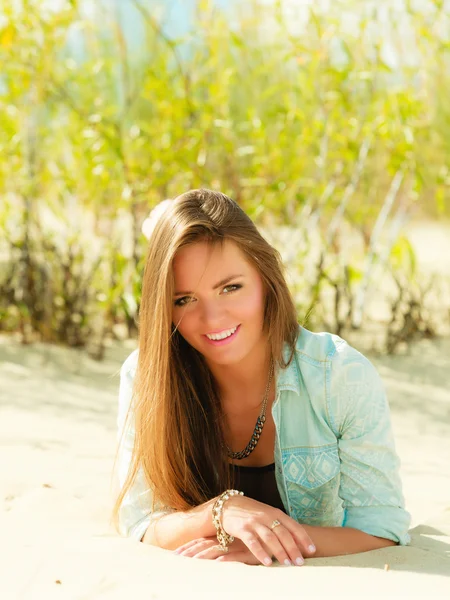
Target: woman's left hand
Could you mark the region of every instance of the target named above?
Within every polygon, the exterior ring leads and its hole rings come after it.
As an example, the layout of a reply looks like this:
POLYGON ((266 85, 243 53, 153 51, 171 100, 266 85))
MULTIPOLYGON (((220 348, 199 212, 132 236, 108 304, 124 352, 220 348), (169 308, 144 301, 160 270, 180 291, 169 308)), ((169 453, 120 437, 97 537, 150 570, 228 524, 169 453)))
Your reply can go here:
POLYGON ((185 556, 194 558, 216 560, 222 562, 240 562, 251 565, 260 565, 261 563, 241 540, 236 538, 229 546, 229 551, 225 553, 217 547, 219 546, 216 536, 196 539, 185 544, 176 549, 174 553, 185 556))

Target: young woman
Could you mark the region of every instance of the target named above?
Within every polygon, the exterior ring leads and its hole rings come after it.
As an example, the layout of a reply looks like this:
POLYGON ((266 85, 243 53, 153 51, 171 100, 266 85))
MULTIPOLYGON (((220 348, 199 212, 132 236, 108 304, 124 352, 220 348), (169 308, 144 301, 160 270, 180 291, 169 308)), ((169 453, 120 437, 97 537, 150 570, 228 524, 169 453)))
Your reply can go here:
POLYGON ((279 255, 260 234, 251 220, 232 199, 220 193, 204 189, 190 191, 168 203, 151 232, 143 278, 138 349, 122 365, 119 404, 119 493, 113 514, 121 534, 191 557, 270 565, 273 558, 284 564, 303 564, 304 558, 356 553, 408 542, 409 513, 405 512, 387 401, 379 375, 367 359, 335 334, 311 332, 298 325, 295 308, 284 278, 279 255))

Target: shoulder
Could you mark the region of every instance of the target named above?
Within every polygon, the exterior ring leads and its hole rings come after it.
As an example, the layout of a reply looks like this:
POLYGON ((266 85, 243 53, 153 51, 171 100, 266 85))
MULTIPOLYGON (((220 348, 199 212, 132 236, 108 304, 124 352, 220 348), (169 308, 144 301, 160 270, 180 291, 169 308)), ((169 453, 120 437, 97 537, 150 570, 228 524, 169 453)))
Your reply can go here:
POLYGON ((295 350, 295 355, 300 366, 307 364, 330 370, 334 373, 344 367, 350 364, 357 364, 369 366, 371 363, 367 358, 338 335, 327 332, 312 332, 299 325, 299 333, 295 350))
POLYGON ((139 351, 138 349, 135 349, 125 360, 122 365, 120 371, 120 375, 123 376, 134 377, 137 368, 139 351))
POLYGON ((324 363, 331 360, 350 345, 337 335, 327 332, 312 332, 299 325, 299 332, 296 344, 296 355, 299 360, 306 360, 310 362, 324 363))
MULTIPOLYGON (((117 420, 118 430, 121 432, 125 425, 130 406, 132 402, 134 377, 136 372, 138 355, 138 350, 134 350, 124 361, 120 369, 120 379, 118 403, 118 411, 117 420)), ((131 421, 127 427, 131 427, 130 432, 133 432, 133 425, 131 421)))
POLYGON ((383 394, 383 384, 377 370, 369 359, 339 336, 328 332, 314 333, 300 327, 295 354, 297 361, 298 369, 306 383, 325 390, 325 396, 328 409, 334 412, 331 407, 338 403, 341 411, 345 408, 342 404, 344 398, 366 398, 374 393, 383 394))
POLYGON ((302 328, 297 345, 297 353, 299 369, 310 388, 322 389, 324 393, 315 395, 315 402, 325 401, 322 406, 326 420, 337 437, 342 435, 345 425, 356 419, 359 423, 372 422, 375 415, 380 423, 387 421, 387 401, 383 382, 376 368, 369 359, 339 336, 329 333, 312 333, 302 328), (311 363, 323 367, 310 369, 311 363))

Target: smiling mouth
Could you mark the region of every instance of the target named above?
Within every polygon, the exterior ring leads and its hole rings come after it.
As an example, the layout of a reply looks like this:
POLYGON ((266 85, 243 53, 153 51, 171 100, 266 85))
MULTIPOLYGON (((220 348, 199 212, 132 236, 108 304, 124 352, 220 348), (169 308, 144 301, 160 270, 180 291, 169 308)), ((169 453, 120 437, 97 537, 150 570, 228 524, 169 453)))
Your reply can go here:
POLYGON ((234 328, 228 329, 216 334, 205 334, 208 339, 212 341, 219 341, 225 339, 232 336, 236 331, 238 327, 239 326, 235 326, 234 328))

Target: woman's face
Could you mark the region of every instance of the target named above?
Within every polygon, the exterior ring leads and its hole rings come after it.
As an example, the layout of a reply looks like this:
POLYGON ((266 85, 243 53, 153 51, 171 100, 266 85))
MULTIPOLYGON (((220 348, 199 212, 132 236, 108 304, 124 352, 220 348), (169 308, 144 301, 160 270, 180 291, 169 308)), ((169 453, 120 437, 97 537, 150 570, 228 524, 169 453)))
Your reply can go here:
POLYGON ((176 255, 173 265, 175 292, 173 303, 172 320, 185 340, 206 358, 206 362, 224 365, 236 363, 249 356, 264 343, 263 325, 265 297, 263 283, 258 271, 248 262, 243 254, 233 242, 225 241, 222 245, 199 242, 181 249, 176 255))

